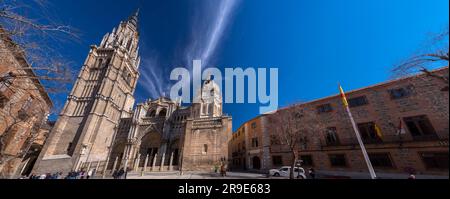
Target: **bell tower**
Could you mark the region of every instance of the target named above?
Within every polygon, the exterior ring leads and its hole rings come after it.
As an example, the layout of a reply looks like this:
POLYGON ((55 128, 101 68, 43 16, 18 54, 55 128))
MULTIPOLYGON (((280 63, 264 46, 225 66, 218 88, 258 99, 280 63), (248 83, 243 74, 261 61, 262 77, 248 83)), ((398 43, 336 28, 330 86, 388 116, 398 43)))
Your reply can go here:
POLYGON ((92 45, 67 101, 35 165, 34 172, 39 173, 76 170, 88 167, 92 163, 99 164, 107 161, 115 131, 121 118, 130 117, 135 100, 133 96, 139 76, 138 72, 140 61, 138 45, 139 41, 138 20, 139 10, 122 23, 104 36, 99 46, 92 45))

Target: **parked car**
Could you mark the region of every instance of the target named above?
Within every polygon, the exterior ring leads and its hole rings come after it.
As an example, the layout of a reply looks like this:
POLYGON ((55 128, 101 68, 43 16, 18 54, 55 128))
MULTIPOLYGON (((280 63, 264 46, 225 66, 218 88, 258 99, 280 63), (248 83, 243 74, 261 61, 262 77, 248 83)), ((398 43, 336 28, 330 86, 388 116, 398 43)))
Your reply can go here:
MULTIPOLYGON (((290 175, 291 166, 284 166, 278 169, 271 169, 269 172, 270 176, 281 177, 289 177, 290 175)), ((301 167, 296 167, 294 170, 294 177, 297 177, 301 179, 307 179, 305 170, 301 167)))

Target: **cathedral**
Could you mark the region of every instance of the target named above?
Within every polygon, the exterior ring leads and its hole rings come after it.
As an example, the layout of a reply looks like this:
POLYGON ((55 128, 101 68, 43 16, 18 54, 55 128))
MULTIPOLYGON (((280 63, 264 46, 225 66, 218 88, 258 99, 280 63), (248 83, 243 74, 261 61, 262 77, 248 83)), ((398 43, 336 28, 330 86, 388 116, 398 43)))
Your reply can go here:
POLYGON ((188 171, 211 171, 216 166, 228 163, 228 142, 231 136, 232 128, 232 124, 231 117, 222 115, 222 99, 218 85, 212 80, 206 80, 201 89, 198 102, 188 107, 184 107, 178 102, 165 97, 138 104, 132 117, 121 120, 111 156, 115 160, 112 169, 118 169, 119 166, 127 165, 127 167, 137 171, 171 171, 175 170, 188 171))
POLYGON ((232 126, 231 117, 222 114, 222 99, 220 89, 212 79, 205 80, 201 89, 197 93, 197 101, 188 107, 182 106, 180 102, 164 97, 143 102, 134 107, 134 94, 139 76, 140 57, 138 44, 139 40, 138 18, 139 10, 126 20, 121 22, 119 26, 104 36, 99 46, 92 45, 90 51, 55 125, 50 134, 33 168, 33 173, 43 173, 64 172, 84 170, 93 170, 104 175, 120 168, 125 168, 136 171, 165 171, 169 170, 192 171, 211 171, 215 165, 228 164, 228 142, 232 133, 232 126))

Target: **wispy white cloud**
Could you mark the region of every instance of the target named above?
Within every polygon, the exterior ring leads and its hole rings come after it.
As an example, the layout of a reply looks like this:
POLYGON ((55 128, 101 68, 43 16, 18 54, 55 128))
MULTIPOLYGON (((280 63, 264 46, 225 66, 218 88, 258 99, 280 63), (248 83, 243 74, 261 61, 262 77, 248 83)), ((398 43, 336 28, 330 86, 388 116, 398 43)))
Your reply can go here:
POLYGON ((211 57, 212 57, 220 43, 221 40, 232 17, 233 12, 237 6, 238 0, 223 0, 218 3, 215 1, 208 2, 203 9, 202 12, 198 12, 193 18, 192 24, 193 30, 192 28, 191 42, 187 48, 185 60, 190 67, 193 59, 201 59, 203 63, 203 66, 210 64, 211 57))
POLYGON ((166 83, 159 65, 158 64, 158 60, 155 58, 148 57, 144 55, 141 60, 141 65, 140 70, 141 76, 139 82, 139 83, 147 92, 147 93, 151 95, 149 96, 155 98, 163 94, 163 91, 164 87, 163 87, 166 83))
MULTIPOLYGON (((187 43, 177 48, 182 50, 182 56, 177 58, 184 59, 184 64, 192 73, 192 60, 197 59, 201 59, 203 63, 202 66, 209 65, 219 45, 229 23, 232 17, 233 12, 239 0, 223 0, 221 1, 205 1, 202 6, 196 6, 194 12, 189 21, 191 29, 191 34, 187 43)), ((155 98, 169 93, 172 84, 169 80, 171 70, 164 71, 162 68, 166 66, 159 65, 157 52, 153 53, 146 53, 142 51, 146 54, 142 54, 140 85, 146 90, 150 97, 155 98)), ((169 66, 174 68, 179 66, 169 66)), ((181 52, 173 52, 177 54, 181 52)))

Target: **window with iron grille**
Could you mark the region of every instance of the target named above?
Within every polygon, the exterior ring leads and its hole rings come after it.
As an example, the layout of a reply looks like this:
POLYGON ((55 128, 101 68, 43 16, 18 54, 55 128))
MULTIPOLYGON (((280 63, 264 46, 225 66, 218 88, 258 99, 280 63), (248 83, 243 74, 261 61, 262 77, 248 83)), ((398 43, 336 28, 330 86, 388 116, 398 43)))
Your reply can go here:
POLYGON ((5 95, 2 95, 4 94, 0 92, 0 108, 4 108, 8 102, 9 101, 9 97, 8 99, 5 95))
POLYGON ((317 106, 317 110, 319 114, 321 113, 325 113, 332 112, 333 110, 332 106, 330 105, 332 104, 322 104, 324 105, 317 106))
POLYGON ((326 144, 329 145, 338 145, 339 143, 338 137, 337 135, 337 131, 336 127, 329 127, 326 131, 326 144))
POLYGON ((258 147, 258 139, 256 138, 252 138, 252 147, 258 147))
POLYGON ((311 155, 301 155, 300 158, 301 161, 302 159, 302 165, 305 166, 313 166, 313 160, 311 155))
POLYGON ((282 156, 272 156, 273 166, 282 166, 283 162, 282 164, 282 156))
POLYGON ((257 147, 259 146, 258 139, 259 138, 252 138, 252 147, 256 148, 257 147))
POLYGON ((440 169, 445 170, 445 168, 448 172, 449 166, 449 156, 448 152, 424 152, 420 154, 423 161, 427 169, 440 169))
POLYGON ((348 100, 349 105, 350 107, 354 107, 363 106, 368 104, 368 101, 366 96, 359 96, 361 97, 352 98, 348 100))
POLYGON ((374 167, 389 168, 393 168, 394 166, 391 157, 389 153, 372 153, 374 154, 369 154, 369 157, 371 162, 373 166, 374 167))
POLYGON ((411 85, 408 86, 400 88, 392 89, 388 90, 389 93, 391 97, 391 99, 400 99, 411 96, 414 92, 414 87, 411 85))
POLYGON ((375 124, 374 122, 370 122, 366 123, 362 123, 358 124, 358 128, 361 136, 364 142, 367 143, 377 143, 382 142, 381 138, 378 135, 376 131, 375 124))
POLYGON ((331 154, 333 155, 329 155, 330 162, 332 167, 346 167, 347 165, 347 163, 346 158, 344 154, 331 154))
POLYGON ((414 139, 418 140, 427 139, 436 139, 437 137, 435 130, 432 125, 427 116, 423 115, 419 115, 421 116, 408 117, 404 118, 404 121, 407 127, 413 138, 414 139))

